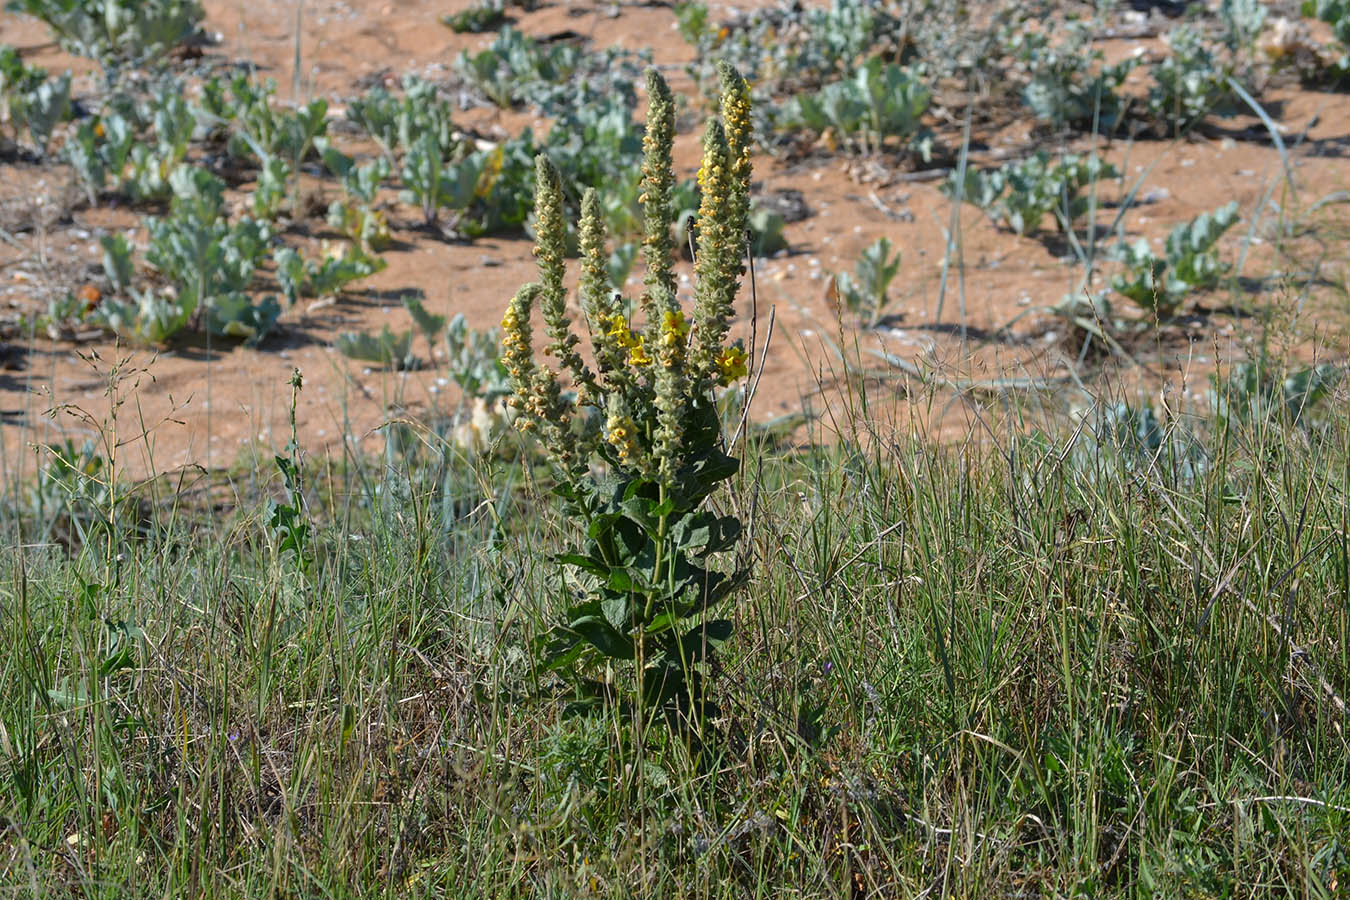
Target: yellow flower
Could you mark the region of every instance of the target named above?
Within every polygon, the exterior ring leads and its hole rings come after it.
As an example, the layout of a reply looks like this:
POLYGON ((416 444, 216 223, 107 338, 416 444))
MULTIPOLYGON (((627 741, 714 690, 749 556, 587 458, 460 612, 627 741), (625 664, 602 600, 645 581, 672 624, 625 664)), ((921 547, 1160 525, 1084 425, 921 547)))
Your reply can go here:
POLYGON ((683 312, 678 310, 665 312, 662 329, 663 341, 669 343, 685 339, 689 332, 689 326, 683 312))
POLYGON ((630 344, 630 356, 629 361, 631 365, 639 367, 650 365, 652 361, 651 357, 646 354, 644 346, 644 340, 641 336, 637 336, 630 344))
POLYGON ((734 345, 722 349, 715 360, 715 364, 720 374, 719 382, 724 386, 739 378, 745 377, 748 373, 748 356, 745 350, 739 345, 734 345))
POLYGON ((624 348, 631 348, 634 344, 634 337, 624 316, 620 314, 616 314, 610 317, 610 327, 607 333, 609 337, 614 338, 617 345, 624 348))

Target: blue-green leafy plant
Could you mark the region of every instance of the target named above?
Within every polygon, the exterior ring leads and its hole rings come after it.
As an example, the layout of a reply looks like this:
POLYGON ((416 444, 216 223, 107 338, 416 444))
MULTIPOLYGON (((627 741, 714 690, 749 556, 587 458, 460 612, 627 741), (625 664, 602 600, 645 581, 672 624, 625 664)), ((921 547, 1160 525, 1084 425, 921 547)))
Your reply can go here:
POLYGON ((785 232, 786 218, 777 211, 753 205, 748 218, 747 226, 750 239, 749 244, 751 253, 757 257, 764 256, 771 256, 787 249, 789 245, 785 232))
POLYGON ((358 244, 346 244, 338 248, 332 248, 319 260, 307 259, 291 247, 281 247, 273 256, 280 288, 290 304, 296 303, 300 297, 334 297, 350 284, 383 270, 387 264, 382 258, 368 255, 358 244))
POLYGON ((1183 25, 1172 30, 1167 37, 1171 53, 1151 68, 1153 82, 1143 104, 1154 120, 1172 134, 1180 133, 1192 127, 1208 115, 1231 116, 1238 110, 1229 79, 1237 73, 1231 58, 1222 58, 1212 48, 1202 33, 1192 25, 1183 25))
POLYGON ((447 357, 446 370, 452 381, 459 386, 465 397, 480 398, 487 402, 495 402, 511 393, 511 385, 508 371, 500 356, 501 332, 496 328, 478 330, 471 328, 463 314, 457 314, 445 328, 445 338, 447 357))
POLYGON ((453 214, 448 226, 456 228, 475 201, 487 199, 500 172, 503 153, 501 147, 488 151, 476 151, 456 161, 447 163, 444 159, 442 149, 433 137, 425 134, 413 144, 405 157, 402 172, 403 190, 399 196, 403 202, 420 206, 426 225, 433 226, 439 223, 441 209, 450 209, 453 214))
POLYGON ((444 15, 441 21, 457 34, 474 33, 482 33, 495 30, 507 22, 507 18, 502 0, 480 0, 467 8, 456 13, 444 15))
POLYGON ((259 82, 242 73, 230 81, 228 100, 215 99, 210 105, 215 114, 223 115, 231 130, 229 151, 238 158, 251 158, 260 165, 276 156, 293 165, 305 161, 314 149, 316 140, 327 134, 327 101, 321 98, 289 111, 279 111, 272 102, 276 89, 275 81, 269 79, 259 82))
POLYGON ((292 173, 292 166, 281 156, 272 156, 265 159, 259 167, 256 185, 251 197, 252 212, 255 217, 266 220, 275 220, 286 204, 288 188, 292 173))
POLYGON ((408 329, 400 334, 392 331, 386 323, 379 334, 371 334, 367 332, 344 332, 338 335, 335 346, 341 354, 349 358, 399 369, 416 369, 419 363, 412 353, 413 329, 408 329))
POLYGON ((7 9, 37 17, 47 24, 64 49, 99 61, 105 66, 126 63, 148 63, 163 55, 168 50, 193 38, 205 14, 197 0, 10 0, 7 9))
POLYGON ((131 302, 107 299, 96 311, 98 322, 124 336, 152 344, 163 344, 194 321, 202 320, 210 333, 259 341, 274 326, 279 311, 273 299, 254 306, 246 294, 256 268, 265 253, 271 234, 267 224, 244 218, 230 225, 224 217, 224 183, 205 170, 182 164, 170 176, 173 198, 169 217, 149 217, 145 223, 151 239, 146 259, 169 284, 165 289, 129 290, 131 302))
MULTIPOLYGON (((1045 217, 1052 214, 1060 232, 1067 232, 1074 221, 1086 213, 1093 203, 1092 192, 1085 196, 1082 191, 1103 179, 1118 177, 1118 170, 1095 155, 1085 156, 1069 154, 1054 160, 1047 152, 1041 151, 1027 159, 1009 163, 996 170, 967 170, 962 196, 1019 235, 1039 230, 1045 217)), ((944 192, 955 196, 957 183, 954 174, 943 186, 944 192)))
POLYGON ((836 288, 841 302, 856 314, 863 316, 870 327, 875 327, 889 301, 889 286, 898 273, 902 256, 897 249, 892 257, 893 244, 883 236, 863 250, 855 266, 854 276, 842 272, 837 277, 836 288))
POLYGON ((0 45, 0 120, 6 120, 12 95, 25 93, 39 86, 48 77, 45 69, 27 66, 18 52, 10 45, 0 45))
POLYGON ((1174 314, 1188 295, 1194 291, 1212 288, 1219 284, 1228 269, 1213 250, 1221 236, 1239 220, 1237 201, 1233 201, 1217 210, 1200 214, 1196 218, 1173 229, 1166 240, 1164 257, 1156 255, 1146 239, 1116 247, 1116 258, 1125 265, 1125 271, 1112 278, 1112 288, 1157 318, 1167 318, 1174 314))
POLYGON ((391 173, 390 165, 385 157, 380 157, 363 165, 357 165, 353 158, 337 150, 324 138, 318 144, 324 163, 330 172, 340 179, 346 199, 332 201, 327 212, 327 222, 371 253, 385 250, 392 239, 385 212, 374 207, 378 189, 391 173))
POLYGON ((114 290, 120 293, 127 293, 132 286, 134 275, 134 249, 123 234, 116 235, 106 235, 100 238, 100 245, 102 249, 101 263, 105 274, 114 290))
POLYGON ((418 296, 410 294, 403 297, 402 302, 404 306, 408 311, 416 327, 430 345, 435 341, 446 327, 447 321, 445 316, 431 313, 424 305, 418 296))
POLYGON ((1221 0, 1217 11, 1224 28, 1224 41, 1230 53, 1241 54, 1250 51, 1268 18, 1268 10, 1263 0, 1221 0))
POLYGON ((902 67, 876 58, 858 68, 850 78, 829 84, 818 91, 796 95, 787 105, 780 123, 791 127, 805 127, 820 133, 830 130, 847 146, 862 152, 879 152, 888 139, 898 138, 902 148, 914 153, 926 162, 932 157, 933 135, 922 123, 922 117, 927 110, 931 99, 931 92, 924 82, 902 67))
POLYGON ((126 153, 125 172, 114 170, 113 166, 121 156, 125 131, 135 127, 133 122, 118 123, 112 116, 104 124, 104 134, 98 139, 105 142, 108 164, 107 174, 114 180, 121 176, 120 188, 136 203, 170 199, 175 194, 169 178, 183 163, 196 128, 196 115, 175 84, 165 84, 160 86, 137 116, 151 125, 153 136, 147 140, 136 140, 126 153))
POLYGON ((606 270, 611 285, 618 289, 622 289, 625 285, 637 259, 641 246, 633 241, 615 246, 609 255, 606 266, 606 270))
POLYGON ((708 6, 698 0, 676 4, 677 27, 682 37, 696 50, 696 59, 687 66, 700 95, 716 104, 719 85, 717 62, 724 61, 735 66, 766 95, 813 90, 832 80, 847 76, 872 57, 899 58, 913 29, 907 18, 894 15, 891 5, 871 0, 833 0, 826 6, 779 3, 739 14, 734 20, 723 23, 712 20, 708 6))
POLYGON ((387 162, 393 167, 400 150, 407 151, 419 137, 430 135, 439 146, 444 157, 456 149, 449 103, 439 97, 435 84, 410 75, 402 80, 403 96, 396 96, 381 86, 371 89, 366 95, 351 102, 347 109, 347 118, 365 132, 381 149, 387 162))
POLYGON ((15 140, 25 131, 33 146, 41 155, 45 155, 55 126, 71 118, 71 77, 68 71, 56 79, 49 78, 45 70, 26 66, 16 51, 10 46, 0 46, 0 126, 8 125, 15 140))
POLYGON ((126 117, 114 110, 109 110, 89 121, 82 122, 63 147, 63 154, 85 189, 91 206, 97 202, 99 194, 106 189, 121 190, 126 169, 135 140, 134 124, 126 117))
POLYGON ((581 358, 568 316, 564 282, 566 233, 562 185, 557 169, 541 155, 536 180, 536 251, 540 280, 519 290, 503 320, 503 362, 510 376, 517 427, 538 434, 557 475, 557 488, 576 534, 575 550, 559 555, 556 586, 564 607, 559 622, 537 644, 542 665, 565 682, 573 711, 611 709, 642 724, 659 715, 698 748, 707 738, 714 709, 706 684, 706 660, 732 633, 732 621, 708 617, 711 609, 733 595, 744 573, 718 571, 712 561, 736 545, 742 523, 708 508, 711 495, 739 466, 726 452, 713 389, 746 374, 745 350, 724 344, 741 273, 750 181, 750 104, 748 84, 728 66, 723 66, 721 115, 708 124, 700 173, 696 299, 691 322, 679 305, 672 262, 674 101, 666 84, 653 69, 647 76, 650 102, 643 169, 645 287, 636 305, 646 323, 638 325, 611 286, 606 267, 606 237, 595 191, 586 191, 581 204, 581 305, 593 346, 594 370, 581 358), (551 364, 536 357, 530 324, 536 303, 541 311, 551 364), (598 430, 581 427, 588 418, 603 423, 598 430))
POLYGON ((581 63, 582 53, 576 47, 566 44, 548 46, 542 45, 516 28, 508 26, 500 31, 489 47, 475 54, 462 52, 455 62, 458 73, 491 101, 502 107, 508 107, 528 99, 531 92, 541 86, 562 84, 575 73, 581 63))
POLYGON ((612 46, 600 52, 587 52, 567 43, 543 44, 508 25, 500 31, 488 48, 476 53, 462 52, 455 62, 456 69, 463 79, 496 105, 507 108, 523 103, 529 103, 549 115, 558 116, 568 109, 582 107, 616 93, 631 95, 633 79, 638 73, 636 62, 650 56, 648 52, 636 53, 612 46))
POLYGON ((1139 61, 1132 58, 1110 65, 1105 64, 1103 53, 1092 46, 1096 22, 1073 19, 1054 29, 1054 37, 1046 30, 1031 30, 1021 22, 1008 29, 1008 47, 1018 67, 1027 78, 1022 94, 1023 101, 1037 118, 1057 129, 1097 127, 1107 132, 1120 122, 1126 104, 1119 90, 1139 61))

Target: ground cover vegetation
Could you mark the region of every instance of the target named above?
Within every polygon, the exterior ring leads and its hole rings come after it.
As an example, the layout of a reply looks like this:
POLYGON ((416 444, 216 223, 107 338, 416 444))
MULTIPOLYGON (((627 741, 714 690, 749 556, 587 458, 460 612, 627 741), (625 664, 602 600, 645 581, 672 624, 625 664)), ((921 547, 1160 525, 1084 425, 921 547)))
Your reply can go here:
MULTIPOLYGON (((1321 360, 1281 340, 1288 311, 1233 298, 1259 339, 1250 359, 1222 361, 1199 390, 1148 397, 1091 376, 1184 328, 1201 297, 1241 294, 1237 274, 1258 230, 1277 239, 1309 229, 1309 218, 1231 203, 1172 225, 1165 241, 1131 240, 1125 225, 1149 175, 1107 163, 1098 141, 1183 141, 1243 112, 1291 163, 1262 95, 1273 72, 1334 89, 1345 79, 1345 4, 1310 2, 1300 11, 1332 28, 1324 46, 1250 0, 1229 0, 1163 30, 1161 54, 1108 62, 1096 39, 1115 19, 1113 5, 846 1, 727 14, 696 0, 675 4, 674 25, 693 51, 690 96, 675 93, 647 53, 534 38, 513 24, 530 7, 488 1, 446 18, 449 30, 486 36, 452 63, 453 90, 413 74, 361 90, 337 116, 322 97, 282 105, 266 78, 178 65, 204 37, 197 3, 21 0, 64 46, 101 66, 91 95, 0 48, 0 153, 36 169, 63 166, 88 207, 130 205, 141 227, 103 236, 96 288, 53 299, 41 323, 56 340, 89 330, 160 348, 211 340, 267 346, 295 306, 331 304, 382 269, 399 232, 470 244, 491 235, 529 236, 537 269, 490 330, 431 312, 417 291, 396 296, 412 326, 341 332, 333 343, 345 357, 395 371, 441 366, 460 396, 447 414, 385 423, 385 456, 310 455, 296 422, 308 390, 300 370, 290 377, 290 441, 261 468, 129 475, 126 453, 155 439, 134 398, 152 369, 90 354, 111 412, 79 415, 95 438, 48 445, 36 480, 5 485, 0 517, 0 812, 0 874, 19 896, 1222 896, 1337 897, 1349 884, 1350 434, 1344 359, 1321 360), (818 375, 842 400, 825 413, 762 421, 753 406, 773 332, 732 339, 737 302, 756 290, 755 257, 788 252, 784 217, 757 187, 751 160, 794 164, 838 156, 862 184, 881 166, 941 182, 955 222, 970 203, 1017 240, 1056 246, 1077 273, 1065 299, 1026 310, 1059 323, 1076 358, 1074 403, 1052 409, 1008 379, 956 384, 858 341, 887 327, 913 258, 883 237, 827 284, 837 330, 818 375), (1034 120, 1034 149, 987 165, 973 161, 972 121, 989 98, 1002 113, 1034 120), (953 394, 989 393, 1003 409, 954 442, 929 439, 920 419, 953 394), (547 128, 490 138, 459 123, 466 102, 546 117, 547 128), (696 175, 674 165, 676 132, 704 122, 696 175), (886 401, 895 376, 908 378, 908 415, 886 401)), ((962 273, 955 226, 940 268, 962 273)))
MULTIPOLYGON (((142 210, 152 248, 102 279, 111 299, 106 312, 67 298, 50 305, 46 330, 68 335, 92 326, 157 345, 188 329, 261 341, 277 324, 280 307, 267 289, 286 299, 334 297, 384 266, 378 254, 391 243, 389 216, 402 206, 419 209, 422 227, 457 240, 515 231, 533 234, 534 156, 544 151, 560 170, 574 213, 583 190, 596 188, 608 232, 619 239, 610 260, 612 271, 625 274, 643 227, 638 178, 642 129, 633 116, 643 54, 539 42, 502 20, 484 50, 459 55, 453 67, 466 89, 504 108, 526 104, 555 121, 542 140, 529 131, 490 145, 455 127, 453 110, 436 85, 410 74, 396 92, 379 85, 348 103, 344 118, 382 152, 361 163, 329 135, 326 100, 284 110, 273 99, 275 84, 244 73, 186 84, 162 68, 153 78, 126 78, 144 59, 128 55, 130 46, 153 52, 199 39, 200 8, 194 4, 22 3, 14 7, 45 20, 62 43, 104 65, 105 90, 72 106, 69 76, 49 77, 4 48, 0 101, 12 148, 44 159, 54 133, 63 131, 58 158, 70 165, 90 204, 130 203, 142 210), (341 187, 324 220, 339 240, 317 260, 300 260, 286 237, 307 228, 302 186, 313 175, 327 176, 341 187), (220 262, 196 258, 190 248, 221 242, 227 232, 236 237, 220 262), (247 190, 246 214, 220 216, 227 191, 247 190), (193 170, 205 171, 223 183, 209 188, 193 170), (220 199, 203 204, 187 196, 204 191, 220 199)), ((1078 231, 1079 220, 1097 218, 1100 185, 1125 177, 1096 154, 1037 151, 993 169, 979 169, 931 127, 932 114, 958 115, 946 98, 962 81, 978 95, 1010 94, 1053 134, 1078 130, 1182 136, 1243 107, 1269 69, 1294 64, 1287 46, 1256 48, 1267 18, 1262 4, 1225 2, 1215 16, 1183 22, 1164 34, 1165 55, 1108 64, 1093 44, 1112 7, 1066 12, 1053 3, 995 5, 985 18, 935 8, 919 18, 874 0, 838 0, 823 8, 771 7, 720 22, 696 0, 676 7, 678 31, 699 53, 688 68, 702 97, 714 90, 713 62, 722 58, 750 75, 758 146, 780 155, 802 153, 806 140, 845 154, 907 158, 912 165, 949 164, 948 195, 975 203, 1019 235, 1039 233, 1047 214, 1072 244, 1096 243, 1096 228, 1078 231), (1054 32, 1037 25, 1049 16, 1062 20, 1054 32)), ((1125 271, 1104 276, 1120 295, 1167 318, 1189 291, 1222 285, 1221 266, 1210 265, 1204 278, 1153 283, 1163 264, 1121 239, 1128 199, 1114 216, 1119 246, 1105 253, 1088 246, 1084 282, 1097 280, 1101 262, 1119 259, 1125 271)), ((755 202, 750 217, 756 253, 787 250, 782 215, 755 202)), ((686 225, 699 206, 697 185, 685 178, 674 189, 681 248, 690 246, 686 225)), ((1321 3, 1305 9, 1339 29, 1340 7, 1321 3)), ((1324 78, 1334 78, 1331 49, 1324 49, 1324 78)), ((578 234, 569 226, 568 253, 578 252, 578 234)))

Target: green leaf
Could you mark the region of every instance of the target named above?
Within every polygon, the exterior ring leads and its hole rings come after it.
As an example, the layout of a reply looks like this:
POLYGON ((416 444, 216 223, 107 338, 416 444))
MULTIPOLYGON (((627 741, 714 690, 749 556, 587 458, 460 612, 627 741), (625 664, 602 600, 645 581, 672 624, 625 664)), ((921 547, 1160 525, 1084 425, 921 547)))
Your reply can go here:
POLYGON ((616 631, 607 621, 598 617, 588 617, 571 622, 570 628, 606 657, 618 660, 630 660, 635 657, 633 641, 616 631))
POLYGON ((728 620, 712 620, 690 630, 681 638, 681 648, 684 659, 693 662, 699 662, 711 651, 730 638, 733 631, 733 623, 728 620))
POLYGON ((719 517, 707 512, 701 512, 677 522, 671 531, 671 541, 683 551, 699 557, 719 552, 733 546, 741 533, 742 527, 740 521, 734 516, 719 517))
POLYGON ((409 330, 400 335, 393 333, 386 324, 377 336, 364 332, 344 332, 338 335, 336 346, 340 353, 349 358, 378 363, 384 365, 405 368, 411 368, 416 362, 411 355, 413 331, 409 330))
POLYGON ((559 564, 573 566, 603 577, 609 576, 609 567, 602 562, 586 555, 574 553, 557 554, 553 559, 559 564))
POLYGON ((410 314, 414 323, 428 341, 434 341, 447 324, 445 316, 432 314, 427 311, 419 298, 414 295, 410 294, 403 297, 403 304, 410 314))
POLYGON ((606 620, 616 629, 626 629, 628 625, 629 594, 609 594, 601 603, 601 607, 606 620))

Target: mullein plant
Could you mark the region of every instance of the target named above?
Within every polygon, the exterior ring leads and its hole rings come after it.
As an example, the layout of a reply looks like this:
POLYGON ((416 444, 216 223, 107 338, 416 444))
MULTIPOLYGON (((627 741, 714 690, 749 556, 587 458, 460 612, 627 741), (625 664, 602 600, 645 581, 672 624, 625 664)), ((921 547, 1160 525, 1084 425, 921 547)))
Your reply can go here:
POLYGON ((708 697, 705 672, 710 652, 731 635, 732 621, 710 614, 745 581, 744 569, 714 570, 714 557, 733 548, 743 529, 738 518, 707 509, 712 493, 738 470, 738 461, 727 455, 714 392, 747 375, 747 355, 741 343, 727 344, 728 329, 742 273, 749 202, 751 137, 749 85, 733 68, 723 65, 720 115, 709 122, 703 139, 693 313, 680 308, 672 265, 674 100, 666 83, 653 69, 646 74, 650 101, 641 178, 646 274, 636 308, 611 288, 601 203, 594 190, 586 191, 581 203, 579 301, 592 347, 591 364, 584 360, 566 310, 563 191, 557 169, 542 154, 536 161, 537 280, 517 292, 503 318, 503 363, 509 373, 516 427, 535 435, 557 470, 557 487, 580 541, 573 551, 558 556, 557 587, 566 601, 560 622, 538 640, 541 665, 567 685, 570 713, 610 709, 639 724, 661 718, 698 747, 706 747, 715 710, 708 697), (530 321, 537 305, 546 342, 536 357, 530 321))

